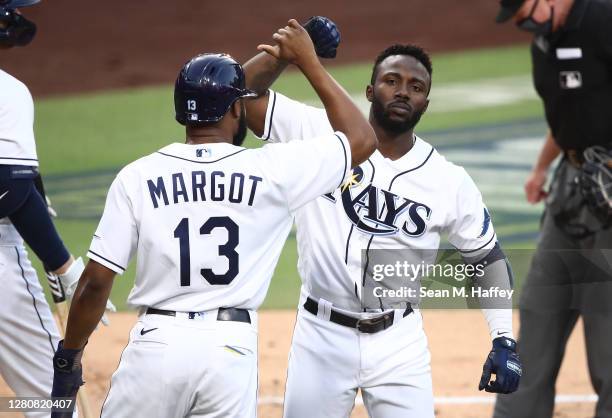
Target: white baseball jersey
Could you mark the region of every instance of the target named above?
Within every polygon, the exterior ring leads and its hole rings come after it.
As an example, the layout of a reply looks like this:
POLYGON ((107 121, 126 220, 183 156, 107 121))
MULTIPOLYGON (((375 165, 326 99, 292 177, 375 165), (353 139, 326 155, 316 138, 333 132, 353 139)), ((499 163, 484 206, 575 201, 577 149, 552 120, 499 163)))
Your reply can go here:
MULTIPOLYGON (((3 286, 0 309, 0 374, 17 396, 38 397, 47 397, 51 392, 53 380, 53 370, 50 366, 60 337, 53 315, 47 303, 36 272, 29 259, 23 240, 8 217, 0 218, 0 280, 3 286)), ((23 83, 0 69, 0 165, 17 165, 38 166, 33 131, 34 108, 32 98, 28 89, 23 83)), ((48 412, 39 411, 25 412, 26 418, 42 418, 50 416, 48 412)))
POLYGON ((346 137, 340 132, 330 132, 308 142, 296 141, 289 144, 275 144, 252 150, 223 143, 191 145, 174 143, 128 165, 117 176, 109 190, 104 211, 88 252, 89 257, 119 274, 123 273, 133 254, 137 253, 136 279, 127 302, 134 307, 146 306, 177 311, 202 311, 223 307, 255 309, 262 303, 279 256, 291 227, 294 211, 316 197, 334 190, 343 182, 350 169, 351 153, 346 137))
POLYGON ((38 166, 38 162, 33 129, 34 117, 34 107, 32 97, 27 87, 21 82, 4 71, 0 70, 0 165, 15 165, 38 166))
MULTIPOLYGON (((298 268, 303 283, 302 292, 316 298, 322 298, 341 308, 357 312, 361 311, 362 250, 397 249, 433 250, 427 253, 435 259, 434 251, 440 247, 441 235, 447 234, 451 244, 466 254, 481 250, 485 253, 495 245, 496 236, 479 190, 464 169, 449 162, 428 143, 415 136, 414 148, 395 161, 386 158, 377 151, 365 162, 353 170, 346 183, 329 194, 322 196, 300 209, 296 214, 297 235, 299 259, 298 268)), ((281 142, 327 134, 332 131, 325 111, 292 100, 271 90, 262 140, 281 142)))

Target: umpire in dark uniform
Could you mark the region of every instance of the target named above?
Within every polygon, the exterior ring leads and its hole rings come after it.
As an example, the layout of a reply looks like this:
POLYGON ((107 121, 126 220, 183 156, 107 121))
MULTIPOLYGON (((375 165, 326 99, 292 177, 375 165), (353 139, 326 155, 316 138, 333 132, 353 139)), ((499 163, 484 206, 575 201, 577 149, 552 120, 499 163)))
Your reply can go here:
POLYGON ((578 318, 582 315, 591 381, 599 397, 595 413, 596 418, 612 418, 612 249, 612 214, 610 196, 603 195, 603 204, 591 206, 593 189, 585 186, 584 178, 590 155, 599 155, 612 168, 610 152, 612 141, 612 0, 563 0, 570 13, 554 13, 555 0, 501 0, 501 10, 497 18, 500 23, 512 19, 519 28, 534 33, 531 49, 534 85, 544 104, 549 131, 534 168, 525 185, 528 200, 533 204, 545 197, 546 203, 538 245, 520 298, 520 316, 519 353, 524 365, 524 374, 518 391, 512 395, 498 395, 494 418, 548 418, 553 416, 556 379, 563 357, 567 340, 578 318), (549 167, 560 153, 562 158, 555 172, 549 194, 543 191, 549 167), (552 21, 559 15, 565 16, 564 21, 552 21))

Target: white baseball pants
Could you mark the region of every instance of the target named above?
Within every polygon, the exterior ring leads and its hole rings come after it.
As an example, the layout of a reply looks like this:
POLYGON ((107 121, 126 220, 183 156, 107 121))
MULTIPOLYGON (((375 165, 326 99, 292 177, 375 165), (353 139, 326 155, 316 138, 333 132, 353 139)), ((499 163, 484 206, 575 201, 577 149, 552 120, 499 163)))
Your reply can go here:
POLYGON ((178 318, 169 316, 144 314, 130 332, 129 342, 122 354, 119 366, 112 377, 110 389, 102 410, 101 417, 118 418, 156 418, 189 417, 224 418, 228 417, 243 418, 255 418, 257 411, 257 328, 256 313, 251 311, 251 323, 217 320, 217 311, 213 310, 196 319, 178 318))
POLYGON ((284 407, 284 418, 340 418, 349 417, 354 404, 358 388, 362 391, 363 400, 370 417, 377 418, 434 418, 434 413, 429 351, 420 313, 416 311, 401 319, 388 329, 372 334, 366 334, 351 328, 336 324, 307 312, 300 305, 290 353, 284 407))
MULTIPOLYGON (((53 356, 59 340, 58 330, 35 271, 30 262, 22 239, 11 224, 0 224, 0 309, 0 374, 17 396, 50 397, 53 379, 53 356)), ((49 416, 50 412, 25 412, 26 418, 40 418, 49 416)))

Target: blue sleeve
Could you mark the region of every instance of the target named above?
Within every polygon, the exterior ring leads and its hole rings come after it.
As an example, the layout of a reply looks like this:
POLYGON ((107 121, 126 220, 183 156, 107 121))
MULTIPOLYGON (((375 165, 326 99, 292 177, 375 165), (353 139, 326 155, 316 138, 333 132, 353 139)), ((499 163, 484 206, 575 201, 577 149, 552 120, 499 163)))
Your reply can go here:
POLYGON ((62 266, 70 257, 69 253, 62 241, 49 215, 45 201, 36 188, 33 178, 14 179, 0 178, 0 217, 8 217, 24 240, 44 265, 46 269, 53 271, 62 266))

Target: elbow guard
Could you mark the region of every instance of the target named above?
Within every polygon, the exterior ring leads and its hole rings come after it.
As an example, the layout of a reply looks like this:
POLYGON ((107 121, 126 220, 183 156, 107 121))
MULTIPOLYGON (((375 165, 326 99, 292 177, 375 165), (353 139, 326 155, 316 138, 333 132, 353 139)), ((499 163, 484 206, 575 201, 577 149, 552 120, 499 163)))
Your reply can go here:
POLYGON ((510 286, 510 288, 513 288, 514 282, 512 270, 509 262, 506 256, 500 246, 498 241, 496 242, 494 247, 481 259, 473 264, 478 265, 483 265, 488 266, 500 260, 504 261, 506 265, 506 269, 510 286))

